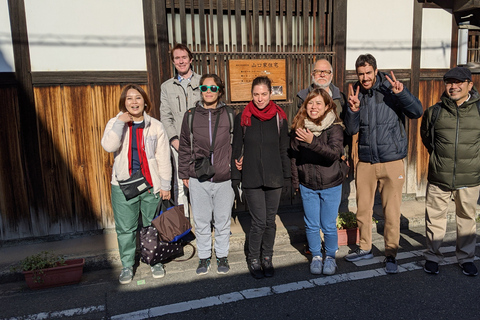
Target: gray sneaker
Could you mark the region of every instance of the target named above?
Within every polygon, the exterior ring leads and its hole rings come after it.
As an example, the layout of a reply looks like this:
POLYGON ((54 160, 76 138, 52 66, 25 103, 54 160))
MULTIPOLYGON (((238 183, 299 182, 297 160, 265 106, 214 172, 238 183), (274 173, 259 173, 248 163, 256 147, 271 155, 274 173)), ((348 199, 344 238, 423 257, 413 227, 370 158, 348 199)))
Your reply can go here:
POLYGON ((211 259, 209 258, 205 259, 201 259, 199 260, 199 264, 196 270, 196 274, 199 275, 207 274, 210 267, 211 259))
POLYGON ((345 256, 345 260, 351 262, 352 262, 364 259, 371 259, 374 257, 370 249, 369 251, 363 250, 358 247, 358 248, 352 251, 352 250, 345 256))
POLYGON ((314 256, 310 265, 310 272, 313 274, 317 275, 322 274, 322 266, 323 268, 322 260, 321 256, 314 256))
POLYGON ((398 267, 396 259, 392 256, 387 256, 385 259, 384 263, 385 265, 385 272, 389 274, 394 274, 398 273, 398 267))
POLYGON ((224 258, 217 258, 217 273, 221 274, 225 274, 229 272, 230 269, 227 257, 222 257, 224 258))
POLYGON ((124 267, 121 272, 119 279, 120 284, 127 284, 131 282, 133 278, 133 267, 124 267))
POLYGON ((324 259, 323 268, 323 274, 326 275, 332 275, 335 273, 337 265, 336 266, 335 258, 328 256, 324 259))
POLYGON ((151 270, 153 278, 158 279, 156 278, 161 278, 165 276, 165 271, 162 263, 158 263, 153 266, 151 266, 151 270))

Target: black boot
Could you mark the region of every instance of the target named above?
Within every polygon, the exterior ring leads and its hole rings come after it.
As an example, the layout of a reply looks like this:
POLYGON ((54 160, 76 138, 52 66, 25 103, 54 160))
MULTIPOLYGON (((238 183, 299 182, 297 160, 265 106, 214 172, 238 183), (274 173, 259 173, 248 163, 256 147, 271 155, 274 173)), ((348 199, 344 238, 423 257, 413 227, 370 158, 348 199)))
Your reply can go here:
POLYGON ((249 270, 252 276, 256 279, 260 279, 264 277, 260 263, 258 259, 251 259, 249 263, 249 270))
POLYGON ((274 269, 272 261, 272 256, 264 256, 262 259, 261 265, 265 277, 273 277, 274 275, 274 269))

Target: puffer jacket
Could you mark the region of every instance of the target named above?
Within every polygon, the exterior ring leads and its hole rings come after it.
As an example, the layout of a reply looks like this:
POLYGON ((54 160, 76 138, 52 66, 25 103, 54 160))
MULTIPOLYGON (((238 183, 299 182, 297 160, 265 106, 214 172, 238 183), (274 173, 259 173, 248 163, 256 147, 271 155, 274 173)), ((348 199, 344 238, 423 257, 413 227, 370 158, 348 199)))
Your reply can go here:
MULTIPOLYGON (((170 148, 166 133, 162 124, 156 119, 149 116, 148 114, 144 113, 145 126, 143 133, 145 144, 145 153, 148 160, 148 165, 153 184, 154 193, 158 193, 161 190, 168 191, 171 187, 172 172, 170 158, 170 148)), ((124 180, 130 178, 128 156, 130 144, 130 133, 129 126, 117 118, 124 112, 119 112, 117 116, 109 120, 106 126, 101 142, 101 144, 105 151, 114 153, 114 162, 112 172, 111 185, 118 185, 118 180, 124 180)))
MULTIPOLYGON (((378 72, 375 84, 371 89, 366 90, 361 87, 359 95, 360 105, 360 111, 354 112, 348 107, 345 117, 344 122, 347 134, 352 135, 359 133, 358 140, 358 155, 360 161, 372 163, 383 163, 402 159, 407 156, 408 148, 408 138, 404 127, 405 121, 405 116, 412 119, 416 119, 421 117, 423 113, 423 109, 420 101, 407 90, 406 86, 399 94, 394 94, 391 90, 391 85, 385 77, 385 73, 378 72)), ((354 92, 360 84, 358 81, 354 86, 354 92)))
POLYGON ((340 166, 341 157, 343 150, 343 127, 339 124, 333 124, 318 136, 315 135, 311 144, 297 140, 295 132, 291 132, 291 151, 290 149, 292 176, 292 188, 298 189, 300 184, 312 190, 322 190, 337 186, 341 184, 345 178, 340 166))
POLYGON ((209 156, 211 143, 217 117, 219 113, 219 124, 216 135, 213 153, 211 161, 215 169, 215 174, 211 181, 214 182, 221 182, 230 180, 231 176, 230 170, 231 156, 232 150, 231 146, 230 121, 227 110, 228 106, 220 101, 216 109, 205 109, 200 101, 197 102, 192 124, 193 134, 193 153, 192 155, 190 131, 188 120, 188 111, 184 116, 181 129, 179 152, 179 168, 178 170, 180 179, 187 179, 190 177, 196 178, 194 159, 198 159, 209 156))
POLYGON ((181 127, 184 114, 187 110, 194 107, 197 101, 201 100, 201 96, 199 88, 200 75, 194 73, 185 91, 182 85, 178 80, 177 75, 161 84, 161 93, 160 118, 165 128, 170 142, 175 139, 179 139, 181 131, 181 127))
MULTIPOLYGON (((470 99, 457 107, 456 102, 452 100, 444 93, 441 98, 441 102, 437 103, 441 108, 434 126, 434 139, 429 161, 428 178, 429 182, 438 186, 444 187, 450 190, 455 190, 464 187, 472 187, 480 185, 480 115, 476 104, 479 103, 480 97, 476 90, 472 90, 470 99)), ((422 141, 426 147, 430 144, 430 135, 431 131, 430 124, 434 105, 425 111, 422 121, 421 128, 421 133, 422 141)))

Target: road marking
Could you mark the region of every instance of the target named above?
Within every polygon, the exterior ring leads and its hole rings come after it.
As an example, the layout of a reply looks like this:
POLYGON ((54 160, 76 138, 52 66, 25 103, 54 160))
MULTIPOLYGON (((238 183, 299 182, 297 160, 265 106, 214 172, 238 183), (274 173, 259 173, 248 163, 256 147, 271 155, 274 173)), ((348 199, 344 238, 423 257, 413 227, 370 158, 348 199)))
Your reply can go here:
POLYGON ((50 319, 70 317, 76 316, 80 316, 95 312, 100 312, 105 311, 105 305, 101 305, 97 306, 93 306, 81 308, 76 308, 62 311, 44 312, 31 315, 7 318, 4 318, 4 320, 33 320, 50 319))
MULTIPOLYGON (((178 313, 217 305, 230 303, 238 301, 263 297, 311 288, 318 286, 322 286, 345 282, 372 278, 387 275, 383 268, 376 268, 378 269, 360 271, 317 278, 306 281, 295 282, 268 287, 264 287, 244 290, 206 298, 181 302, 163 306, 154 307, 123 314, 113 316, 110 318, 116 320, 133 319, 138 320, 178 313)), ((423 269, 420 261, 404 263, 398 267, 400 273, 423 269)), ((447 265, 457 263, 456 257, 446 257, 441 265, 447 265)), ((480 258, 475 257, 476 260, 480 258)))

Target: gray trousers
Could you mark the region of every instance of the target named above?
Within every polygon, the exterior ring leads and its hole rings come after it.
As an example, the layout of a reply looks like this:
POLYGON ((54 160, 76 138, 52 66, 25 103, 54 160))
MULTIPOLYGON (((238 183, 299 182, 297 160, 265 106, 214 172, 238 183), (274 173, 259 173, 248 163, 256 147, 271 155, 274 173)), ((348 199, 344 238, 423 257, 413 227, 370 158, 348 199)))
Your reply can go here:
POLYGON ((208 181, 200 182, 195 178, 189 178, 189 184, 190 198, 193 218, 195 231, 198 255, 199 259, 203 259, 210 258, 212 254, 212 233, 211 226, 213 222, 215 233, 215 257, 220 258, 227 257, 229 252, 230 236, 231 215, 234 198, 234 192, 231 185, 231 180, 216 183, 208 181))

